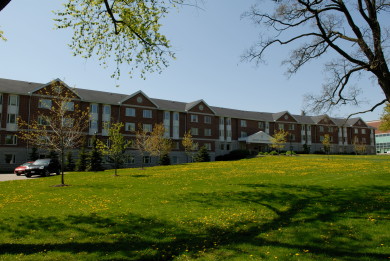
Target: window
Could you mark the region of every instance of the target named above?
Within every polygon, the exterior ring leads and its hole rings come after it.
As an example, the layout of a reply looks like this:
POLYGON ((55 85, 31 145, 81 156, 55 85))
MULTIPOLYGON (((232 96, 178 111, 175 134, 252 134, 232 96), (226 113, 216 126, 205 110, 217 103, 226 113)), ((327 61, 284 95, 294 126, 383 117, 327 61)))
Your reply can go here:
POLYGON ((46 126, 49 125, 49 122, 47 118, 43 116, 39 115, 38 118, 38 125, 42 125, 46 126))
POLYGON ((211 143, 205 143, 204 145, 206 149, 210 151, 211 149, 211 143))
POLYGON ((207 136, 211 136, 211 129, 204 129, 204 135, 207 136))
POLYGON ((220 137, 224 137, 224 130, 219 130, 219 135, 220 137))
POLYGON ((295 130, 295 124, 289 124, 289 130, 295 130))
POLYGON ((220 125, 224 125, 224 118, 222 117, 220 117, 219 120, 220 125))
POLYGON ((333 136, 329 136, 329 141, 332 142, 333 142, 333 136))
POLYGON ((143 110, 143 118, 152 118, 152 111, 150 110, 143 110))
POLYGON ((204 123, 209 124, 211 124, 211 117, 209 116, 204 116, 204 123))
POLYGON ((329 132, 333 132, 333 127, 329 126, 328 129, 329 132))
POLYGON ((89 138, 87 143, 87 147, 92 147, 93 145, 93 138, 89 138))
POLYGON ((269 129, 269 122, 266 122, 266 129, 269 129))
POLYGON ((191 135, 198 135, 198 128, 191 128, 191 135))
POLYGON ((8 145, 16 145, 17 143, 17 136, 15 135, 6 135, 5 138, 5 144, 8 145))
POLYGON ((366 134, 366 129, 362 129, 361 132, 362 134, 366 134))
POLYGON ((192 150, 196 150, 194 151, 198 150, 199 146, 199 144, 197 143, 193 143, 192 148, 192 150))
POLYGON ((48 99, 39 99, 38 108, 51 109, 52 105, 52 100, 48 99))
POLYGON ((143 156, 143 163, 146 164, 150 164, 151 162, 151 157, 149 156, 143 156))
POLYGON ((264 122, 258 122, 258 128, 260 129, 264 129, 264 122))
POLYGON ((231 130, 227 130, 226 133, 227 138, 228 137, 232 137, 232 131, 231 130))
POLYGON ((220 148, 221 150, 225 150, 225 144, 220 144, 220 148))
POLYGON ((70 111, 74 111, 74 102, 65 102, 64 106, 65 110, 70 111))
POLYGON ((17 115, 15 114, 10 113, 10 114, 7 115, 7 123, 12 124, 16 124, 17 119, 17 115))
POLYGON ((98 104, 91 104, 90 107, 90 113, 98 113, 98 104))
POLYGON ((175 121, 179 121, 179 113, 175 112, 174 111, 173 116, 175 121))
POLYGON ((295 141, 295 137, 296 138, 294 134, 290 134, 289 137, 290 135, 290 141, 295 141))
POLYGON ((226 150, 230 150, 230 144, 226 144, 226 150))
POLYGON ((165 111, 164 114, 164 118, 165 120, 169 120, 170 118, 170 112, 169 111, 165 111))
POLYGON ((320 132, 324 132, 324 126, 319 126, 319 130, 320 132))
POLYGON ((8 104, 11 106, 18 106, 18 96, 16 95, 9 95, 8 104))
POLYGON ((307 128, 308 131, 311 131, 311 125, 308 125, 307 128))
POLYGON ((173 137, 178 137, 179 135, 179 126, 173 126, 173 137))
POLYGON ((280 130, 284 130, 284 124, 280 123, 278 125, 278 129, 280 130))
POLYGON ((143 131, 146 132, 152 132, 152 124, 143 124, 143 131))
POLYGON ((241 138, 247 137, 247 132, 241 131, 241 138))
POLYGON ((14 164, 15 162, 15 154, 5 154, 5 162, 8 164, 14 164))
POLYGON ((320 141, 322 142, 324 140, 324 136, 320 136, 320 141))
POLYGON ((135 131, 135 123, 131 123, 127 122, 126 124, 125 122, 125 131, 135 131))
POLYGON ((130 164, 134 164, 135 162, 135 157, 130 155, 129 154, 126 158, 125 156, 125 163, 130 164))
POLYGON ((226 125, 231 125, 231 118, 226 118, 226 125))
POLYGON ((92 129, 97 129, 98 127, 98 122, 95 120, 90 120, 89 124, 89 128, 92 129))
POLYGON ((355 135, 356 134, 360 133, 359 132, 359 131, 356 127, 354 130, 355 135))
POLYGON ((70 128, 72 128, 74 124, 74 119, 70 118, 63 118, 62 123, 63 127, 70 128))
POLYGON ((366 144, 366 138, 364 136, 362 139, 362 143, 365 144, 366 144))
POLYGON ((301 125, 301 130, 304 131, 305 131, 305 125, 301 125))
POLYGON ((178 164, 179 162, 178 157, 176 156, 172 156, 171 160, 172 164, 178 164))
POLYGON ((126 108, 125 112, 125 116, 135 117, 135 109, 133 108, 126 108))
POLYGON ((247 124, 246 120, 241 120, 240 122, 240 126, 243 127, 247 127, 247 124))
POLYGON ((178 141, 174 141, 173 144, 173 149, 178 150, 180 149, 180 143, 178 141))
POLYGON ((108 130, 110 127, 110 121, 102 121, 102 128, 106 130, 108 130))
POLYGON ((110 105, 104 105, 103 110, 103 114, 110 115, 111 113, 111 109, 110 105))
POLYGON ((198 122, 198 115, 194 115, 192 114, 190 115, 191 119, 191 122, 198 122))

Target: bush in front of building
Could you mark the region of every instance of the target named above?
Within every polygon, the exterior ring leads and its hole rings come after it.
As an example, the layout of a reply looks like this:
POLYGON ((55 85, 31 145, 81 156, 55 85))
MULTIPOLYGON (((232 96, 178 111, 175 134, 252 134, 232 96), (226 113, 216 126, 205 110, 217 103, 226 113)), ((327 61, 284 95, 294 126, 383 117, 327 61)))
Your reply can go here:
POLYGON ((195 155, 194 160, 196 162, 209 162, 210 160, 210 156, 208 152, 206 147, 204 146, 202 146, 199 150, 197 154, 195 155))
POLYGON ((159 160, 159 164, 162 165, 169 165, 171 164, 169 155, 167 154, 165 154, 161 156, 159 160))
POLYGON ((251 155, 249 151, 247 150, 234 150, 228 153, 228 154, 217 156, 215 160, 218 161, 227 161, 238 160, 247 158, 251 155))

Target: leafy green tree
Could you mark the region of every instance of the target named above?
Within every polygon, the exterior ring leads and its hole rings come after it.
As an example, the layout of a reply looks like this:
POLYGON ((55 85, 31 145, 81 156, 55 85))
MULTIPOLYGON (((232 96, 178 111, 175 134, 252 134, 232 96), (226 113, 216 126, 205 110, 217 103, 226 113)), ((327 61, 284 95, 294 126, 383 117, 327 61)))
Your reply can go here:
POLYGON ((330 136, 329 134, 325 134, 323 139, 321 143, 322 143, 324 150, 324 151, 328 156, 328 160, 329 158, 329 156, 331 144, 330 136))
POLYGON ((73 159, 73 155, 71 151, 68 151, 67 155, 66 156, 66 164, 65 169, 68 171, 74 171, 75 169, 75 164, 73 159))
POLYGON ((284 148, 285 145, 287 141, 287 137, 289 133, 285 131, 283 129, 278 131, 272 136, 271 140, 271 144, 270 146, 278 151, 278 154, 280 154, 280 149, 284 148))
POLYGON ((390 103, 386 103, 386 105, 383 110, 383 112, 380 119, 381 121, 381 125, 380 123, 379 129, 382 131, 389 131, 390 129, 390 103))
POLYGON ((102 165, 102 154, 97 145, 97 139, 95 134, 92 138, 92 148, 90 152, 89 153, 88 161, 86 169, 88 171, 101 171, 104 169, 102 165))
POLYGON ((34 161, 38 159, 39 159, 38 149, 35 147, 34 146, 31 150, 31 153, 29 155, 29 159, 33 161, 34 161))
POLYGON ((86 151, 86 141, 84 140, 83 144, 80 151, 78 155, 78 158, 76 162, 76 170, 79 171, 85 171, 87 167, 88 157, 88 153, 86 151))
POLYGON ((157 156, 159 159, 159 164, 161 161, 162 157, 168 155, 172 148, 172 143, 171 139, 164 137, 165 132, 165 128, 163 124, 161 123, 159 124, 155 124, 152 131, 148 137, 146 142, 147 146, 146 147, 146 151, 152 156, 157 156))
POLYGON ((210 156, 208 152, 206 147, 204 146, 202 146, 199 150, 197 154, 196 154, 194 158, 195 162, 209 162, 210 160, 210 156))
POLYGON ((124 124, 120 122, 112 124, 108 129, 108 139, 105 143, 100 140, 97 140, 97 146, 101 153, 107 156, 109 161, 115 169, 115 173, 114 176, 118 176, 117 173, 117 169, 121 167, 124 163, 126 158, 125 153, 126 155, 126 149, 131 145, 124 137, 121 132, 122 128, 123 128, 124 124))

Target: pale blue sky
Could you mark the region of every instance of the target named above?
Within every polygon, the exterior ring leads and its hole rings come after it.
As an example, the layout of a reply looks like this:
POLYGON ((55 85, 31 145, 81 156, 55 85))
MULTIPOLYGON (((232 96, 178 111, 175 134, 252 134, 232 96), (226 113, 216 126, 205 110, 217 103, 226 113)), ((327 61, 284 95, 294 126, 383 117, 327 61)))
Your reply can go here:
MULTIPOLYGON (((288 53, 289 49, 271 48, 267 54, 267 64, 256 67, 252 64, 240 62, 240 55, 255 42, 260 31, 249 20, 241 19, 241 14, 253 4, 255 0, 240 1, 236 0, 204 0, 203 10, 187 7, 171 14, 165 21, 163 30, 171 41, 177 57, 161 74, 147 75, 146 81, 136 76, 132 78, 127 77, 126 65, 121 66, 122 74, 120 81, 110 78, 113 68, 104 69, 94 60, 85 60, 80 57, 74 57, 67 45, 71 38, 71 30, 54 30, 53 11, 60 9, 63 1, 43 0, 38 1, 24 0, 13 0, 0 14, 0 30, 4 31, 8 42, 0 42, 0 77, 10 79, 44 83, 59 77, 72 87, 130 94, 142 89, 149 97, 187 102, 203 99, 210 105, 245 110, 269 112, 278 112, 286 110, 294 114, 300 114, 303 104, 303 95, 309 92, 319 92, 324 77, 320 61, 312 63, 290 79, 285 76, 285 67, 281 66, 281 61, 288 53)), ((362 79, 359 84, 367 85, 371 90, 366 93, 367 99, 373 103, 383 99, 383 95, 377 86, 373 87, 370 80, 362 79)), ((352 112, 361 110, 366 108, 347 108, 332 115, 334 116, 345 116, 352 112)), ((373 113, 361 115, 364 120, 377 120, 382 110, 380 109, 373 113)))

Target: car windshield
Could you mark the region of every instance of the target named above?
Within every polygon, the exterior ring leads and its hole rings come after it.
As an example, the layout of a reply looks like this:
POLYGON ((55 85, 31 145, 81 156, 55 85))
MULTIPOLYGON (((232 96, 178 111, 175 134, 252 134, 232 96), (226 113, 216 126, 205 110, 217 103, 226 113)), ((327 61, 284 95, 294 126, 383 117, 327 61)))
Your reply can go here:
POLYGON ((28 162, 21 165, 22 166, 29 166, 33 164, 32 162, 28 162))
POLYGON ((50 159, 40 159, 36 161, 31 165, 48 165, 50 163, 50 159))

